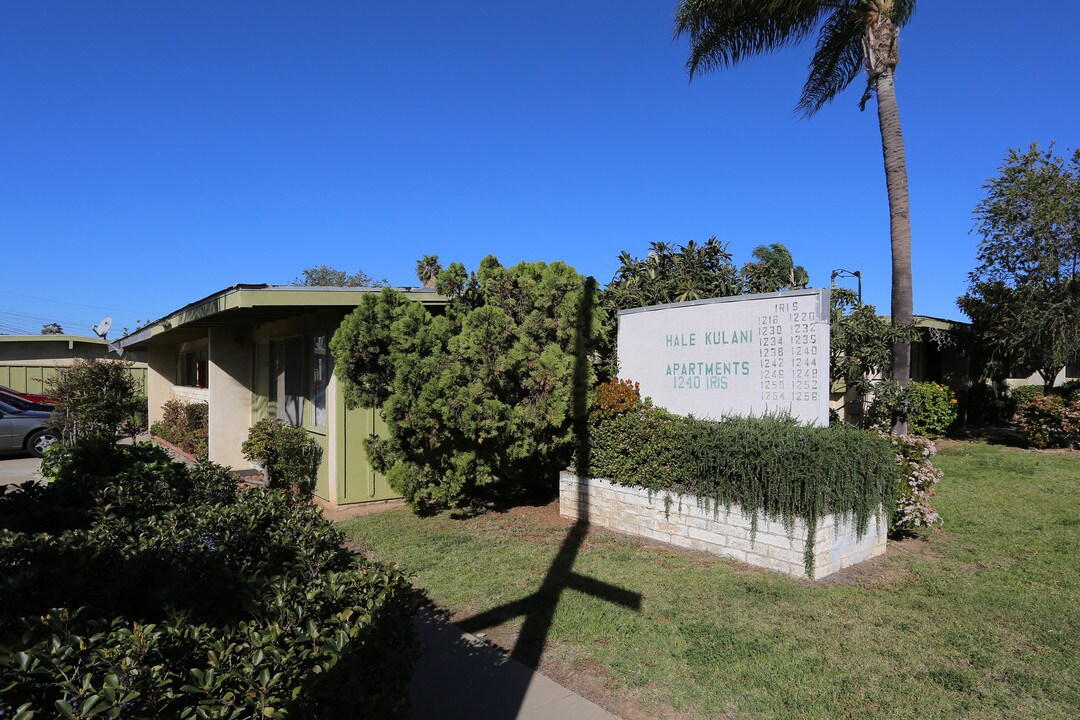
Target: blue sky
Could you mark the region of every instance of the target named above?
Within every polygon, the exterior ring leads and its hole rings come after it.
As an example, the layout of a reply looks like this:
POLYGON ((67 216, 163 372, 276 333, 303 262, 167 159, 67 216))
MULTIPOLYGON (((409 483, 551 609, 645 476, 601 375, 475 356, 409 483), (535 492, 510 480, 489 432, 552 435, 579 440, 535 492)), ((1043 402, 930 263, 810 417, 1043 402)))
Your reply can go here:
MULTIPOLYGON (((237 282, 288 283, 306 266, 323 263, 413 285, 415 260, 429 252, 472 268, 489 252, 508 265, 522 260, 562 260, 606 284, 623 249, 642 256, 652 241, 678 243, 718 236, 742 264, 756 245, 783 242, 821 287, 837 267, 862 270, 866 300, 889 310, 888 215, 876 112, 858 112, 859 86, 808 121, 793 115, 811 46, 787 51, 689 82, 684 70, 687 42, 672 40, 673 2, 347 2, 38 2, 0 7, 0 234, 9 262, 0 294, 0 332, 37 331, 43 322, 58 321, 71 333, 85 334, 105 314, 128 328, 237 282)), ((954 304, 974 263, 971 211, 1008 148, 1055 141, 1076 148, 1080 101, 1073 58, 1080 7, 1070 3, 923 2, 904 34, 897 83, 911 182, 916 313, 961 318, 954 304)))

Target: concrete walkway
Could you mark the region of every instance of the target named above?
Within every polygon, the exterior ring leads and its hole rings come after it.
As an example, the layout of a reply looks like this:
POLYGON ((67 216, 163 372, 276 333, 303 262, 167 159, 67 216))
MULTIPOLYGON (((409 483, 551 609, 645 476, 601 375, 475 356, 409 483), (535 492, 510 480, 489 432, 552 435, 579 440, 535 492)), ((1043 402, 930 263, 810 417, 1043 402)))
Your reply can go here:
POLYGON ((19 456, 0 456, 0 485, 10 484, 15 485, 32 480, 41 480, 40 469, 40 459, 35 457, 19 456))
POLYGON ((412 720, 614 720, 618 718, 568 689, 503 654, 491 646, 440 618, 428 609, 423 609, 414 620, 420 640, 425 648, 417 664, 411 687, 412 720))

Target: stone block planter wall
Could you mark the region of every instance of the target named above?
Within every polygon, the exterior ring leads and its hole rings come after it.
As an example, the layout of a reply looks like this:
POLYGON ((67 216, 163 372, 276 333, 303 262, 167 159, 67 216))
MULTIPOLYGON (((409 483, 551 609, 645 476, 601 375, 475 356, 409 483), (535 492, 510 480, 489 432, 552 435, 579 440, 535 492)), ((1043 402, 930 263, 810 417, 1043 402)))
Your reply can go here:
POLYGON ((170 399, 180 399, 187 403, 208 403, 210 397, 209 392, 209 388, 201 388, 186 386, 173 386, 170 390, 170 399))
MULTIPOLYGON (((560 514, 575 519, 586 519, 592 524, 694 550, 703 551, 794 576, 805 577, 804 552, 807 528, 803 520, 796 520, 790 535, 781 522, 771 522, 760 516, 755 537, 751 540, 751 522, 737 506, 727 512, 721 507, 717 515, 711 504, 707 507, 695 497, 660 491, 651 492, 643 488, 618 485, 601 478, 581 478, 566 470, 560 476, 560 514)), ((821 579, 841 569, 884 553, 886 548, 886 523, 872 524, 861 539, 856 537, 854 521, 836 525, 831 515, 820 520, 816 529, 814 579, 821 579)))

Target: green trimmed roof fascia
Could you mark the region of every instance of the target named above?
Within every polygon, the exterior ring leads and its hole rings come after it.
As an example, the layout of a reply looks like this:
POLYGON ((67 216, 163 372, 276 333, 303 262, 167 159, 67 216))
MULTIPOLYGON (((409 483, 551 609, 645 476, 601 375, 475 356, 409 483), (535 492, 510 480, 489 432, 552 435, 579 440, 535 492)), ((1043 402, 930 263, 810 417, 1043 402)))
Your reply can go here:
MULTIPOLYGON (((351 308, 357 306, 362 296, 383 291, 383 287, 318 287, 239 284, 218 292, 188 305, 127 335, 118 342, 123 347, 129 347, 149 340, 162 334, 217 314, 232 310, 243 309, 286 307, 324 307, 351 308)), ((446 298, 429 289, 398 287, 393 289, 427 305, 442 305, 448 302, 446 298)))
POLYGON ((74 349, 75 344, 103 345, 107 343, 99 337, 93 337, 61 334, 39 335, 0 335, 0 342, 66 342, 69 350, 74 349))

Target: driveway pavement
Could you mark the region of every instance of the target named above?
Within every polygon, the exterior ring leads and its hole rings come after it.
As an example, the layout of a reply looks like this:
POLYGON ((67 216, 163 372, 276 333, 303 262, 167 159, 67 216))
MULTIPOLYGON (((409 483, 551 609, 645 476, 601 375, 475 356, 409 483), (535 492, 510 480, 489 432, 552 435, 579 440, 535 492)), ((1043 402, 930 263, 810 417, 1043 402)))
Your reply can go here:
POLYGON ((0 485, 13 484, 20 484, 29 480, 41 480, 39 472, 41 462, 39 458, 12 456, 0 456, 0 485))

